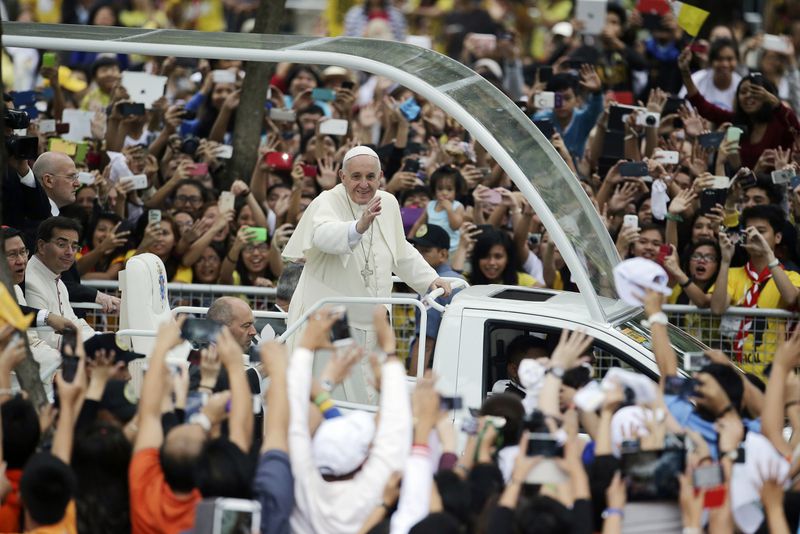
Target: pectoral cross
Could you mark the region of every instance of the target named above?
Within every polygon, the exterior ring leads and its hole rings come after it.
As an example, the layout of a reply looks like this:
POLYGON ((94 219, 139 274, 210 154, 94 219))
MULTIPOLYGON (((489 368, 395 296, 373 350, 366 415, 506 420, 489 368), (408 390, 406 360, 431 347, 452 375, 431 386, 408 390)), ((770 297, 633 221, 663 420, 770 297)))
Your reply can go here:
POLYGON ((374 271, 370 268, 368 260, 365 264, 364 268, 360 271, 363 279, 364 281, 365 286, 368 286, 369 284, 368 280, 369 276, 373 275, 374 271))

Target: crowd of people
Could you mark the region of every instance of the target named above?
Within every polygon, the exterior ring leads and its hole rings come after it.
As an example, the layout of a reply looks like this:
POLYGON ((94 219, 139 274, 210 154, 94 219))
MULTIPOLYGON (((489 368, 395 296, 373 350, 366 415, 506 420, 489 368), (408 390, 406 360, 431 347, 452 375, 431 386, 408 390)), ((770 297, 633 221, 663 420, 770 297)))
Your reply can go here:
MULTIPOLYGON (((795 378, 800 339, 774 318, 724 316, 729 307, 795 310, 800 292, 797 227, 800 210, 800 73, 797 68, 800 18, 789 3, 742 15, 689 36, 667 1, 608 3, 603 28, 594 31, 572 0, 550 0, 531 6, 494 1, 404 6, 373 0, 349 7, 336 3, 326 18, 327 31, 379 39, 427 38, 427 44, 468 65, 520 105, 573 172, 604 222, 622 258, 642 257, 662 264, 674 289, 667 302, 711 309, 711 315, 684 314, 677 325, 720 349, 682 390, 663 324, 652 323, 654 349, 663 381, 657 386, 620 373, 593 382, 585 338, 577 332, 534 346, 509 375, 515 387, 490 396, 463 428, 454 427, 430 378, 420 378, 409 402, 402 369, 417 369, 415 344, 400 351, 385 317, 366 306, 348 308, 352 336, 363 349, 331 349, 328 342, 334 311, 317 312, 285 348, 263 343, 251 371, 242 370, 240 355, 251 351, 256 330, 251 309, 239 298, 210 302, 209 318, 225 326, 212 348, 193 354, 191 366, 168 370, 164 357, 181 340, 176 325, 162 326, 139 392, 133 392, 126 364, 136 355, 104 340, 69 302, 97 302, 107 314, 119 313, 120 300, 80 281, 116 280, 130 258, 147 253, 159 258, 169 282, 278 288, 277 308, 296 321, 322 296, 390 296, 392 272, 418 294, 440 288, 442 304, 452 297, 451 279, 576 291, 569 269, 533 209, 500 167, 463 127, 423 97, 382 77, 337 67, 278 64, 267 89, 261 141, 251 177, 229 180, 237 118, 245 68, 241 61, 3 49, 6 165, 2 186, 2 241, 18 304, 42 330, 26 337, 58 416, 18 394, 21 380, 11 371, 24 359, 25 342, 8 327, 0 332, 0 394, 6 478, 0 477, 0 532, 182 532, 192 530, 207 498, 228 497, 259 501, 262 532, 557 532, 798 531, 795 482, 800 421, 800 387, 795 378), (380 393, 379 416, 339 412, 329 393, 352 372, 360 401, 380 393), (319 381, 310 377, 314 351, 333 351, 319 381), (783 439, 784 415, 793 427, 792 440, 783 439), (65 353, 78 366, 67 375, 65 353), (200 394, 203 408, 187 406, 200 394)), ((246 32, 257 2, 98 2, 2 2, 4 20, 246 32)), ((432 363, 441 314, 428 310, 425 363, 432 363)), ((662 311, 655 293, 644 302, 648 317, 662 311)))

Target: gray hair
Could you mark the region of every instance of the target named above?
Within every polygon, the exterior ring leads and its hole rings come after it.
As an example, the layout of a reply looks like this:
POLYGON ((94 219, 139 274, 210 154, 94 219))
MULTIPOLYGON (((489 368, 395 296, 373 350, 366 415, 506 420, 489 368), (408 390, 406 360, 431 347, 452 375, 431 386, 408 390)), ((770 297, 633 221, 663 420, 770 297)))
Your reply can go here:
POLYGON ((232 302, 236 297, 225 296, 219 298, 212 303, 207 312, 207 319, 216 323, 227 326, 231 325, 233 321, 233 313, 232 302))
POLYGON ((303 270, 304 264, 300 263, 288 263, 284 268, 277 282, 276 297, 281 300, 287 301, 291 301, 293 294, 295 291, 299 281, 299 279, 303 270))

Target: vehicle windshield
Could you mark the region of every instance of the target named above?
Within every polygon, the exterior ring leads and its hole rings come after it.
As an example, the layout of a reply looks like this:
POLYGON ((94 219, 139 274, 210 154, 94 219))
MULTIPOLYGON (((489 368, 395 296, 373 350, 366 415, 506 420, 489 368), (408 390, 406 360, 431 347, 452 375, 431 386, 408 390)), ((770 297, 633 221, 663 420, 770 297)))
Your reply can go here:
MULTIPOLYGON (((710 348, 699 341, 673 325, 669 323, 668 330, 670 342, 677 355, 679 367, 682 367, 684 354, 690 352, 702 352, 710 348)), ((652 351, 652 334, 649 328, 642 326, 642 321, 646 320, 646 316, 644 312, 640 312, 639 314, 617 325, 617 329, 624 335, 652 351)))

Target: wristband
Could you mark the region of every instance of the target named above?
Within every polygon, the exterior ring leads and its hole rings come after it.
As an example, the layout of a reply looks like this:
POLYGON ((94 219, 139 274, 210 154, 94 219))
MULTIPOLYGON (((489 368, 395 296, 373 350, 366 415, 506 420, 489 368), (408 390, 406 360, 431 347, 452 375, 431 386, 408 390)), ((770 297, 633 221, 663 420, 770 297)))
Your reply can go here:
POLYGON ((668 213, 664 216, 667 220, 671 220, 677 222, 683 222, 683 217, 679 215, 675 214, 668 213))
POLYGON ((693 283, 690 277, 686 279, 688 280, 682 283, 679 283, 679 285, 682 289, 686 289, 687 287, 693 283))
POLYGON ((226 258, 224 258, 230 262, 235 264, 236 262, 237 261, 232 259, 228 256, 230 255, 226 255, 226 258))
POLYGON ((771 270, 776 267, 780 266, 781 263, 779 259, 775 258, 775 259, 768 263, 768 268, 771 270))
POLYGON ((334 389, 335 385, 330 379, 324 379, 320 381, 320 386, 325 392, 329 393, 334 389))
POLYGON ((546 372, 546 374, 550 374, 556 378, 560 380, 563 379, 564 373, 565 375, 565 371, 563 368, 557 367, 550 367, 546 372))
POLYGON ((655 324, 660 324, 666 326, 669 322, 667 315, 663 312, 658 312, 649 316, 646 321, 642 321, 642 325, 648 328, 655 324))
POLYGON ((624 517, 624 513, 622 509, 618 508, 606 508, 602 513, 601 515, 602 519, 606 519, 611 516, 613 515, 617 515, 621 517, 621 518, 624 517))
POLYGON ((335 406, 332 400, 328 398, 323 401, 317 405, 319 410, 324 413, 325 412, 329 410, 335 406))
POLYGON ((330 396, 328 392, 326 391, 322 391, 324 392, 319 393, 313 401, 316 406, 320 407, 322 403, 323 403, 328 400, 330 400, 330 396))

